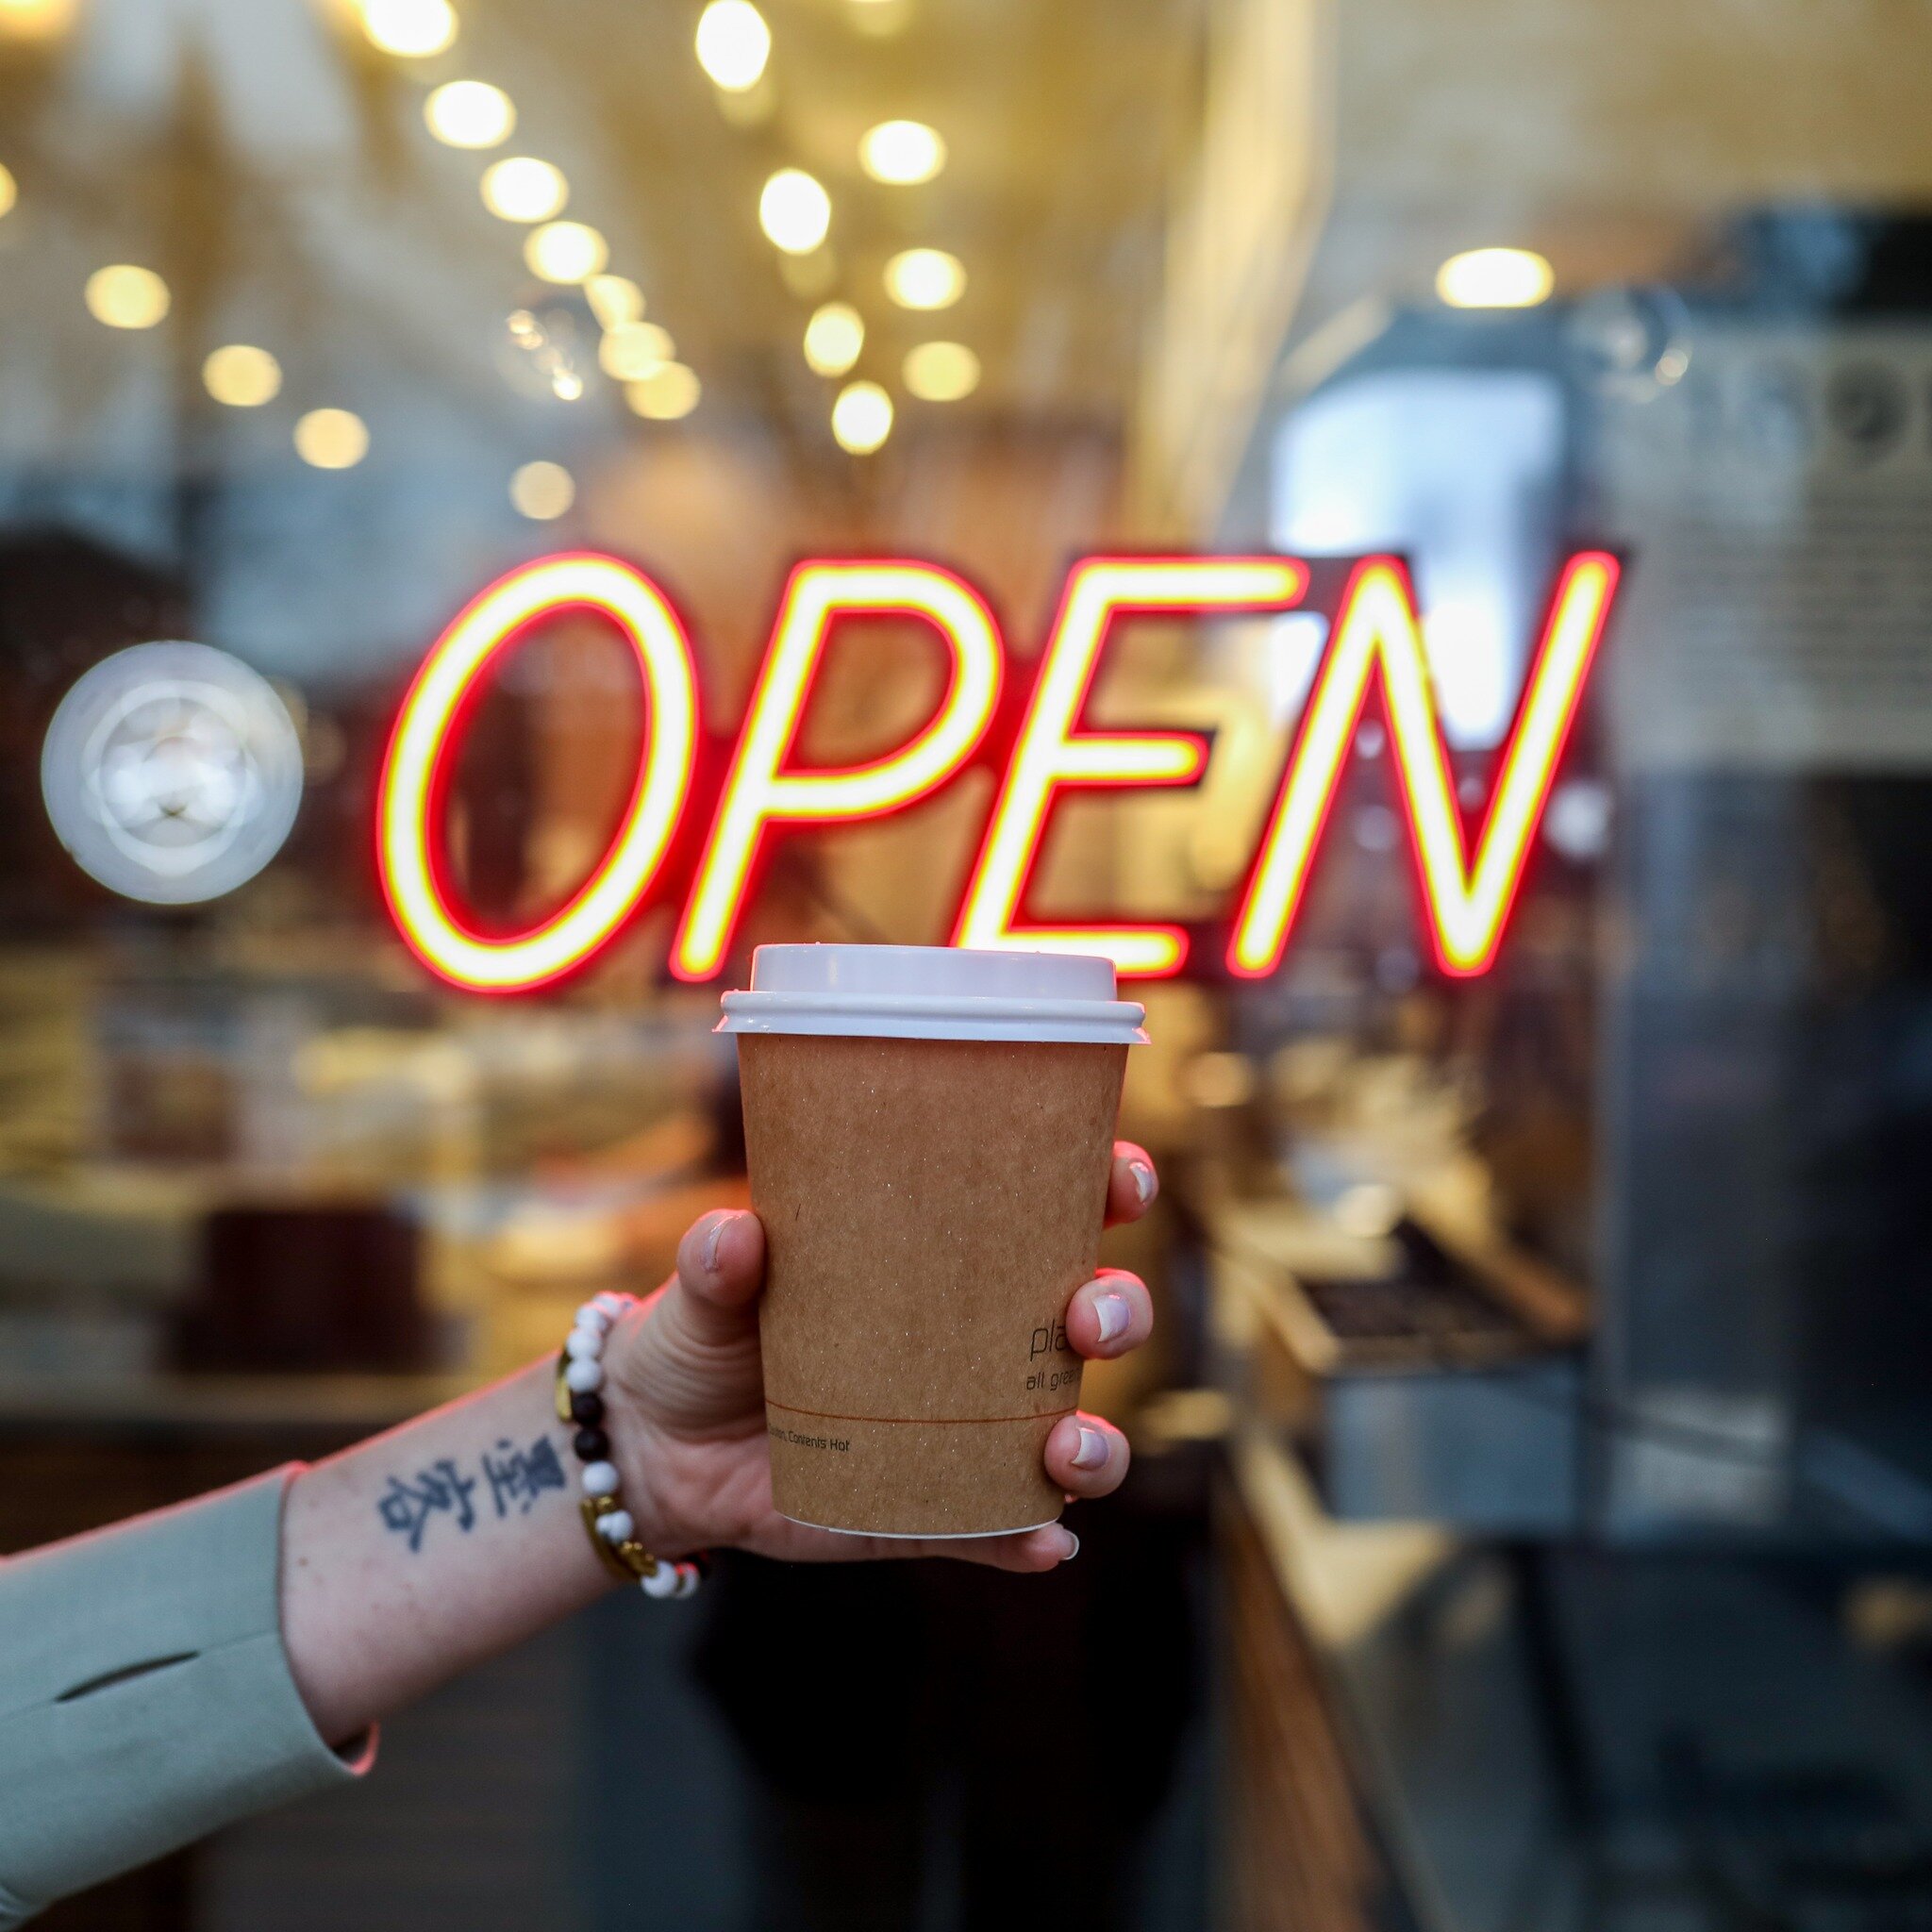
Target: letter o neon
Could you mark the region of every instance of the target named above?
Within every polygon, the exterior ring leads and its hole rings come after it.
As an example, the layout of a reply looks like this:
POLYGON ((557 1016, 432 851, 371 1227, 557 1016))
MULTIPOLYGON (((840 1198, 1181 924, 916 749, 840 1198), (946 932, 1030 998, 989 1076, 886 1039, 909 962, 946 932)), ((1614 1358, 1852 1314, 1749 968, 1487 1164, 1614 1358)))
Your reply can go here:
POLYGON ((688 639, 671 603, 646 575, 615 558, 586 552, 538 558, 486 588, 454 621, 431 648, 407 695, 388 747, 377 801, 378 865, 384 894, 406 942, 432 972, 465 990, 500 993, 534 990, 574 970, 607 943, 649 888, 681 817, 690 781, 696 727, 696 689, 688 639), (614 622, 637 656, 648 697, 637 779, 621 825, 597 870, 565 907, 530 931, 509 939, 487 938, 458 923, 439 882, 440 783, 455 747, 457 711, 499 655, 538 621, 573 608, 595 610, 614 622))

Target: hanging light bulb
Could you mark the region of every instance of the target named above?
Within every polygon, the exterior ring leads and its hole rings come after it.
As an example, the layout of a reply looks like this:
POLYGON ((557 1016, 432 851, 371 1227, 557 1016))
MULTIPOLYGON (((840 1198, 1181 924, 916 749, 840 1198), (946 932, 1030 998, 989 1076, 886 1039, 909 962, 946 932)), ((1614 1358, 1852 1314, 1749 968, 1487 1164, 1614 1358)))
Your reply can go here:
POLYGON ((424 58, 442 52, 454 42, 458 29, 457 17, 448 0, 359 0, 358 8, 363 31, 372 44, 382 51, 402 58, 424 58))
POLYGON ((938 175, 945 164, 946 149, 942 139, 931 126, 912 120, 893 120, 875 125, 860 139, 859 159, 866 173, 879 182, 894 185, 912 185, 927 181, 938 175))
POLYGON ((267 350, 255 345, 239 343, 221 346, 210 353, 203 364, 203 379, 210 396, 216 401, 236 408, 257 408, 275 398, 281 387, 282 373, 277 359, 267 350))
POLYGON ((514 129, 516 117, 513 104, 506 92, 484 81, 455 79, 431 91, 425 102, 425 121, 430 132, 441 142, 458 149, 478 150, 499 145, 514 129))
POLYGON ((808 366, 816 374, 825 376, 842 375, 854 366, 862 349, 865 336, 864 322, 857 309, 845 302, 828 302, 817 309, 808 321, 804 339, 804 354, 808 366))
POLYGON ((561 171, 547 161, 527 156, 508 158, 491 164, 481 177, 480 190, 486 207, 502 220, 530 224, 548 220, 559 213, 568 199, 568 184, 561 171))
POLYGON ((978 385, 981 373, 979 359, 971 348, 955 341, 936 341, 919 344, 908 352, 902 367, 907 390, 921 400, 932 402, 953 402, 970 395, 978 385))
POLYGON ((695 52, 701 67, 715 85, 728 92, 742 92, 754 87, 764 73, 771 50, 771 31, 752 0, 712 0, 700 16, 695 32, 695 52))
POLYGON ((896 304, 912 310, 935 310, 946 308, 958 301, 965 289, 966 277, 963 266, 955 256, 935 248, 916 248, 897 254, 887 263, 884 277, 887 292, 896 304))
POLYGON ((881 446, 891 433, 894 413, 890 394, 876 383, 858 380, 843 387, 834 404, 830 423, 836 441, 851 454, 870 454, 881 446))
POLYGON ((526 238, 524 250, 526 266, 540 278, 561 285, 575 285, 602 271, 608 259, 608 245, 598 229, 576 221, 552 221, 533 228, 526 238))
POLYGON ((793 255, 809 254, 825 240, 831 218, 831 203, 824 187, 810 175, 797 168, 783 168, 771 175, 764 186, 759 202, 759 221, 765 234, 777 248, 793 255))

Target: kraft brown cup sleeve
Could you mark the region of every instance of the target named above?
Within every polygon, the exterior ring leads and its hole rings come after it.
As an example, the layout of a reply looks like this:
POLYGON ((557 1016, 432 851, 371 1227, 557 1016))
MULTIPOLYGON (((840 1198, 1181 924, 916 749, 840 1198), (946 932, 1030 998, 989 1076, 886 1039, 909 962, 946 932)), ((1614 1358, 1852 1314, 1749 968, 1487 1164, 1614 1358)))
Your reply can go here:
POLYGON ((1063 1331, 1066 1303, 1096 1266, 1126 1046, 741 1034, 738 1040, 752 1196, 766 1231, 768 1264, 760 1324, 774 1505, 788 1518, 842 1530, 924 1536, 991 1535, 1055 1521, 1064 1501, 1041 1469, 1042 1445, 1057 1418, 1077 1407, 1081 1362, 1063 1331))

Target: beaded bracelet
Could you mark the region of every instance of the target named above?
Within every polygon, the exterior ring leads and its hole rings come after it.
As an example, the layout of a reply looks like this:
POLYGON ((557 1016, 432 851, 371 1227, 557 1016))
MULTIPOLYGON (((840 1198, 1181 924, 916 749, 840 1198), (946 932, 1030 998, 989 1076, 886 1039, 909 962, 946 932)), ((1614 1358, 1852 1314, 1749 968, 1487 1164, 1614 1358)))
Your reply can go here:
POLYGON ((621 1480, 603 1424, 607 1416, 601 1391, 606 1377, 601 1357, 609 1330, 637 1298, 606 1291, 580 1307, 558 1362, 556 1404, 559 1420, 577 1426, 572 1444, 582 1468, 580 1509, 593 1548, 606 1568, 622 1580, 638 1582, 645 1594, 654 1598, 681 1598, 694 1593, 704 1574, 703 1558, 676 1562, 653 1557, 635 1538, 636 1522, 621 1503, 621 1480))

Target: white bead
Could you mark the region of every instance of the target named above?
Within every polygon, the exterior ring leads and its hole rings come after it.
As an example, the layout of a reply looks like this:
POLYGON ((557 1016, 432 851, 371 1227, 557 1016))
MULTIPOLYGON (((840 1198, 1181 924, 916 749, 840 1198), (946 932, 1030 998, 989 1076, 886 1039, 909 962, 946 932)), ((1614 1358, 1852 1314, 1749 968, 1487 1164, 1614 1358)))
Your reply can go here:
POLYGON ((640 1585, 644 1594, 655 1599, 668 1599, 679 1593, 679 1579, 677 1567, 669 1561, 658 1559, 653 1572, 640 1579, 640 1585))
POLYGON ((586 1493, 592 1497, 611 1496, 617 1492, 620 1482, 619 1473, 612 1463, 601 1460, 585 1465, 581 1475, 582 1486, 586 1493))
POLYGON ((593 1329, 601 1333, 607 1331, 612 1324, 614 1318, 592 1302, 582 1305, 575 1312, 575 1326, 579 1329, 593 1329))
POLYGON ((622 1316, 632 1303, 633 1297, 606 1290, 593 1297, 591 1306, 602 1310, 613 1323, 622 1316))
POLYGON ((677 1564, 678 1587, 675 1593, 677 1598, 686 1598, 695 1593, 702 1580, 701 1573, 693 1565, 688 1564, 677 1564))
POLYGON ((630 1513, 620 1508, 597 1517, 595 1525, 598 1533, 609 1542, 620 1543, 629 1541, 634 1537, 636 1525, 630 1513))
POLYGON ((566 1341, 565 1353, 572 1360, 594 1360, 601 1357, 605 1343, 605 1334, 600 1330, 577 1326, 572 1330, 566 1341))
POLYGON ((596 1392, 605 1381, 605 1372, 600 1362, 593 1359, 574 1358, 569 1361, 564 1377, 566 1385, 574 1393, 583 1394, 596 1392))

